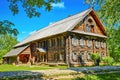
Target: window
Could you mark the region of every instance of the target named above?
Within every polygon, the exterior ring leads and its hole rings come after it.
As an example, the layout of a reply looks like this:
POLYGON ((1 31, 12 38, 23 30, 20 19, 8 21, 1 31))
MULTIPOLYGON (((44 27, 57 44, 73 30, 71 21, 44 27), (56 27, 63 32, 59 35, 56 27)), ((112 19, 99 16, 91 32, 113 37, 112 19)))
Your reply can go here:
POLYGON ((92 19, 88 19, 88 22, 91 23, 93 22, 92 19))
POLYGON ((105 57, 105 53, 103 51, 101 54, 101 57, 105 57))
POLYGON ((42 46, 42 42, 39 42, 39 48, 43 47, 42 46))
POLYGON ((64 46, 65 42, 64 41, 64 37, 62 37, 61 40, 61 45, 64 46))
POLYGON ((78 44, 78 40, 76 36, 75 35, 72 39, 72 45, 77 46, 78 44))
POLYGON ((86 32, 91 32, 91 26, 86 25, 86 32))
POLYGON ((91 60, 90 52, 88 52, 87 55, 87 59, 88 61, 91 60))
POLYGON ((54 60, 57 61, 59 60, 59 55, 60 54, 56 53, 54 55, 54 60))
POLYGON ((96 41, 96 48, 99 48, 100 46, 100 42, 98 41, 96 41))
POLYGON ((49 40, 49 47, 53 46, 52 45, 52 40, 49 40))
POLYGON ((65 53, 61 53, 60 55, 60 59, 61 61, 65 61, 65 53))
POLYGON ((80 62, 83 62, 84 60, 84 51, 81 51, 80 54, 80 62))
POLYGON ((74 52, 72 54, 72 59, 75 63, 77 60, 77 54, 78 53, 74 52))
POLYGON ((55 46, 55 39, 51 39, 51 45, 52 47, 55 46))
POLYGON ((82 46, 86 45, 85 44, 84 38, 81 38, 80 41, 80 45, 82 46))
POLYGON ((106 47, 106 43, 104 41, 104 49, 106 47))
POLYGON ((88 38, 87 45, 89 47, 93 46, 92 45, 92 40, 89 40, 88 38))
POLYGON ((104 44, 105 43, 101 42, 101 47, 104 48, 104 44))

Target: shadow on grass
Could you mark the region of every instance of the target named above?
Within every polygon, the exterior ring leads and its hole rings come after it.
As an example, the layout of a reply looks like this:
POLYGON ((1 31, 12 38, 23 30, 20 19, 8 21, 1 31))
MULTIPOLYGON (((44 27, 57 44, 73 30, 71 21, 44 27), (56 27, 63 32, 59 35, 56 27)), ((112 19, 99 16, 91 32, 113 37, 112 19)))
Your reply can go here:
POLYGON ((23 71, 12 71, 8 72, 0 72, 0 80, 27 80, 25 79, 30 80, 44 80, 42 79, 43 75, 43 74, 39 72, 23 71))

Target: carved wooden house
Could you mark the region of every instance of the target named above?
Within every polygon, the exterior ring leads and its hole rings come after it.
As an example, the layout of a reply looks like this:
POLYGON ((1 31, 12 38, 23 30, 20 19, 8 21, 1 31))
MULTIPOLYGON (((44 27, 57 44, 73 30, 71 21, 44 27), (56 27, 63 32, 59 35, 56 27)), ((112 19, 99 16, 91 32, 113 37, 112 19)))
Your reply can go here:
POLYGON ((44 63, 57 63, 57 64, 61 63, 75 65, 90 65, 92 64, 90 56, 90 54, 94 53, 98 53, 103 57, 107 56, 107 47, 106 42, 107 36, 104 28, 100 20, 96 14, 93 9, 89 9, 75 15, 71 16, 59 21, 49 25, 46 27, 42 29, 37 31, 33 34, 28 37, 21 42, 14 46, 14 48, 8 53, 3 57, 5 61, 5 62, 10 63, 16 62, 17 61, 19 63, 29 63, 31 59, 34 63, 46 62, 44 63))

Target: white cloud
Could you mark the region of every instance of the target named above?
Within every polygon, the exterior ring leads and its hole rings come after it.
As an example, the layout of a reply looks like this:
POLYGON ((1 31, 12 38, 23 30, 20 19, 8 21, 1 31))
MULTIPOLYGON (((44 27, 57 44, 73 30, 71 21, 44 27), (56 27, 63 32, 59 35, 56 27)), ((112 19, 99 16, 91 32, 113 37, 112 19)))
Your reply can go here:
POLYGON ((64 3, 65 2, 61 2, 59 3, 53 3, 50 5, 54 8, 65 8, 64 3))
POLYGON ((28 34, 31 35, 37 31, 35 30, 33 31, 32 31, 28 34))

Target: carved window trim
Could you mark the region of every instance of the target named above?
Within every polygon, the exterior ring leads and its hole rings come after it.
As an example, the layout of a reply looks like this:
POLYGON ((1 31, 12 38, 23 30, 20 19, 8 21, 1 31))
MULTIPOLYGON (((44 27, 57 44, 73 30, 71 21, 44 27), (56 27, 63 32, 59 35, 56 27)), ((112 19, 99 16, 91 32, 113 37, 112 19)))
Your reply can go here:
POLYGON ((80 51, 80 57, 82 63, 84 60, 84 51, 80 51))
POLYGON ((92 41, 93 40, 89 39, 87 41, 87 46, 90 47, 92 46, 92 41))
POLYGON ((87 32, 91 33, 92 29, 91 31, 91 26, 86 25, 86 32, 87 32))
POLYGON ((82 37, 80 40, 80 46, 82 46, 82 48, 85 44, 85 39, 82 37))
POLYGON ((101 57, 105 57, 105 55, 106 57, 105 52, 101 52, 101 57))
POLYGON ((85 31, 91 33, 92 32, 96 32, 95 27, 96 27, 96 23, 94 19, 90 16, 89 16, 85 19, 84 23, 85 27, 85 31), (90 20, 91 20, 91 21, 90 22, 90 20))
POLYGON ((100 42, 99 41, 95 41, 96 47, 97 48, 101 47, 100 46, 100 42))
POLYGON ((75 35, 72 39, 72 44, 73 46, 77 46, 78 44, 78 39, 75 35))
POLYGON ((106 48, 106 42, 101 42, 101 48, 106 48))
POLYGON ((90 61, 91 61, 91 52, 87 52, 87 60, 90 61))
POLYGON ((77 53, 78 52, 74 51, 72 53, 72 60, 73 62, 77 62, 78 58, 77 53))

